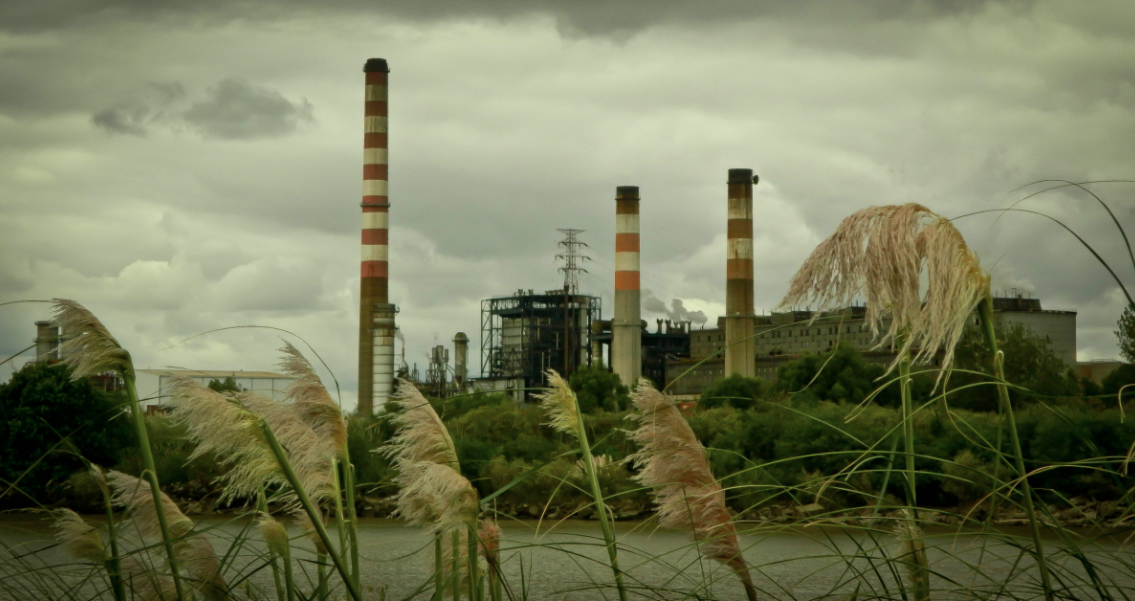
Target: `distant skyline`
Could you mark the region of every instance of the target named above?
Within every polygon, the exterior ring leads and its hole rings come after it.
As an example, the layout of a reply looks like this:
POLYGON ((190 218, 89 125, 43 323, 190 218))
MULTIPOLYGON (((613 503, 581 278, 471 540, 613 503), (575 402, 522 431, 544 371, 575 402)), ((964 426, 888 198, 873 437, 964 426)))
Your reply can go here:
MULTIPOLYGON (((364 61, 377 56, 390 62, 390 289, 410 362, 425 366, 428 349, 463 331, 470 337, 470 371, 479 371, 480 299, 561 286, 556 261, 558 228, 581 228, 592 258, 580 290, 601 296, 609 318, 613 291, 615 186, 640 186, 644 318, 652 321, 676 300, 713 323, 724 308, 726 170, 751 167, 762 179, 754 190, 756 310, 772 310, 795 269, 844 216, 867 205, 918 202, 948 217, 1009 205, 1026 194, 1015 189, 1041 179, 1135 180, 1135 4, 1129 2, 989 1, 632 1, 613 3, 502 0, 417 2, 138 2, 134 0, 52 0, 0 5, 0 301, 70 297, 91 308, 132 353, 139 368, 274 369, 280 333, 257 329, 226 330, 161 350, 208 329, 251 324, 283 328, 304 336, 334 369, 349 407, 355 402, 364 61)), ((1107 272, 1063 229, 1035 215, 975 216, 957 222, 999 289, 1031 293, 1049 308, 1076 309, 1080 360, 1119 357, 1113 331, 1125 300, 1107 272)), ((1032 198, 1020 206, 1060 218, 1091 242, 1129 286, 1135 282, 1127 251, 1105 212, 1083 192, 1067 189, 1032 198)), ((0 306, 0 355, 7 357, 30 343, 46 305, 0 306)), ((1093 185, 1125 226, 1135 226, 1135 184, 1093 185)))

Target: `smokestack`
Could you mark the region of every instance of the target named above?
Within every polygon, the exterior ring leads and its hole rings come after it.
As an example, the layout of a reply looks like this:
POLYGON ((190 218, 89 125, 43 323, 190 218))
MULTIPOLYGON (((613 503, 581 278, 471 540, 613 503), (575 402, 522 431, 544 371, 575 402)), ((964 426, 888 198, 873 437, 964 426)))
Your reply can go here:
POLYGON ((58 350, 60 345, 60 336, 59 327, 57 323, 53 321, 36 321, 37 335, 35 341, 36 345, 34 362, 44 362, 60 359, 58 350))
POLYGON ((364 155, 363 168, 361 282, 359 342, 359 388, 358 411, 360 415, 372 414, 376 405, 381 406, 392 394, 394 369, 394 316, 397 309, 388 300, 388 203, 387 84, 388 67, 385 59, 369 59, 364 66, 365 81, 364 155))
POLYGON ((616 195, 616 238, 615 305, 612 326, 613 335, 610 353, 610 359, 613 372, 619 376, 624 385, 634 387, 641 376, 641 333, 642 329, 640 289, 639 188, 635 186, 619 186, 616 195))
POLYGON ((458 332, 453 340, 454 344, 454 380, 459 393, 464 391, 467 372, 468 338, 466 334, 462 332, 458 332))
POLYGON ((755 377, 755 331, 752 235, 753 231, 752 190, 755 179, 751 169, 730 169, 728 173, 728 233, 725 332, 726 342, 724 372, 726 376, 737 374, 747 377, 755 377))

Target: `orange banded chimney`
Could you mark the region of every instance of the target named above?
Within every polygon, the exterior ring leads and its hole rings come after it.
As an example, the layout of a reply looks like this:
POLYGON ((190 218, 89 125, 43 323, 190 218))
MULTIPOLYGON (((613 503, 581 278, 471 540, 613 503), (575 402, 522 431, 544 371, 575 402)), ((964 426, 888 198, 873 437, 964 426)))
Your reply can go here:
POLYGON ((376 406, 384 404, 392 392, 394 357, 393 349, 395 308, 388 300, 388 140, 387 79, 389 70, 385 59, 369 59, 364 66, 365 82, 364 141, 362 201, 361 284, 360 305, 358 411, 360 415, 372 414, 376 406))
POLYGON ((639 188, 635 186, 619 186, 616 195, 616 242, 615 301, 610 359, 613 372, 619 376, 623 384, 633 388, 641 376, 641 326, 640 289, 639 188))
POLYGON ((724 376, 738 374, 747 377, 755 377, 755 329, 753 271, 753 227, 752 190, 755 179, 751 169, 730 169, 728 173, 728 233, 725 330, 726 346, 724 362, 724 376))

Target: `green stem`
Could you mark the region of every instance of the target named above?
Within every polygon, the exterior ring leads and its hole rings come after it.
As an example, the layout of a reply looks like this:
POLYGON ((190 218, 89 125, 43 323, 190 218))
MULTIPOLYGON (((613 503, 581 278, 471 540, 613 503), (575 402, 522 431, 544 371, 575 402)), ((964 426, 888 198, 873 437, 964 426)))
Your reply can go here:
POLYGON ((356 505, 356 488, 354 467, 351 461, 346 445, 344 445, 341 462, 344 474, 348 522, 346 523, 349 546, 349 556, 352 574, 355 579, 355 585, 357 589, 362 590, 359 560, 358 519, 356 505))
POLYGON ((341 477, 339 471, 339 461, 337 459, 332 461, 332 493, 334 502, 337 530, 339 541, 339 546, 338 548, 340 556, 346 553, 347 545, 347 533, 344 524, 344 512, 342 494, 341 477))
POLYGON ((261 418, 260 422, 267 442, 276 459, 277 463, 311 521, 314 529, 328 551, 335 568, 339 573, 350 596, 355 601, 362 601, 362 597, 346 566, 339 555, 335 552, 329 535, 323 523, 322 515, 310 499, 287 458, 286 452, 275 436, 270 427, 261 418))
MULTIPOLYGON (((268 546, 270 565, 272 571, 275 588, 278 601, 291 601, 291 592, 290 587, 286 591, 284 585, 281 581, 281 573, 278 561, 278 556, 269 542, 268 546)), ((270 517, 264 489, 263 485, 260 485, 258 493, 258 508, 262 515, 266 518, 270 517)))
POLYGON ((905 355, 899 363, 900 379, 900 387, 903 411, 904 446, 905 452, 906 475, 908 491, 908 502, 912 517, 917 523, 918 517, 916 487, 916 477, 914 445, 913 401, 911 397, 910 378, 910 359, 905 355))
POLYGON ((460 601, 460 529, 454 529, 451 534, 452 546, 452 594, 453 601, 460 601))
MULTIPOLYGON (((107 517, 107 523, 110 551, 110 556, 106 559, 105 564, 111 584, 112 590, 116 601, 126 601, 127 597, 122 576, 117 536, 117 531, 110 494, 105 483, 100 476, 98 483, 104 502, 104 506, 107 517)), ((88 464, 88 469, 99 469, 92 466, 88 464)))
POLYGON ((145 468, 142 476, 150 485, 154 506, 178 599, 183 601, 192 599, 191 595, 186 593, 180 576, 178 562, 174 549, 174 540, 169 528, 156 467, 150 444, 144 416, 137 393, 132 366, 122 376, 137 434, 139 447, 145 468))
POLYGON ((612 526, 608 519, 605 503, 605 498, 602 492, 594 464, 582 414, 579 410, 576 402, 576 433, 580 445, 586 471, 590 484, 592 494, 613 573, 620 601, 627 601, 627 596, 623 580, 623 575, 619 565, 616 542, 612 526))
POLYGON ((479 581, 479 565, 478 542, 478 535, 476 522, 474 520, 468 527, 468 561, 469 583, 469 597, 470 601, 481 601, 482 597, 482 588, 479 581))
POLYGON ((435 572, 434 578, 435 586, 432 601, 443 601, 444 593, 444 554, 442 544, 442 534, 438 532, 434 534, 435 572))
POLYGON ((317 597, 322 601, 327 601, 329 598, 328 575, 325 566, 327 555, 317 552, 317 597))
POLYGON ((998 379, 997 387, 1001 410, 1007 421, 1016 470, 1020 478, 1032 537, 1034 542, 1037 563, 1040 573, 1046 601, 1053 601, 1054 595, 1048 566, 1040 533, 1040 527, 1033 500, 1033 495, 1024 463, 1022 449, 1004 375, 1004 355, 998 348, 993 318, 992 296, 987 295, 978 306, 986 340, 993 358, 994 376, 998 379))

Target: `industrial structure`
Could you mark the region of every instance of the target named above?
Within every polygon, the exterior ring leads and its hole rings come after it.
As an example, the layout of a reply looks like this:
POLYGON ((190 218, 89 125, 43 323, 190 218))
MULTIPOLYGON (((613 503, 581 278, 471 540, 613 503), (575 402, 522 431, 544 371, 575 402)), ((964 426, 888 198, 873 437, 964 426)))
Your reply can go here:
POLYGON ((388 164, 388 66, 385 59, 374 58, 367 61, 364 66, 365 80, 362 209, 358 408, 360 414, 370 414, 388 400, 393 391, 395 319, 396 307, 388 301, 388 233, 389 229, 388 164))
POLYGON ((591 341, 592 323, 600 319, 601 298, 572 292, 567 285, 562 289, 535 293, 531 290, 519 290, 512 296, 482 300, 481 321, 481 377, 477 382, 477 388, 483 390, 510 391, 519 400, 526 396, 525 389, 547 386, 546 371, 552 369, 568 377, 578 368, 591 363, 591 341))
POLYGON ((638 381, 642 374, 642 336, 643 324, 641 320, 639 210, 639 188, 635 186, 619 186, 616 192, 616 204, 614 298, 614 314, 611 325, 613 336, 610 352, 610 365, 614 373, 619 376, 622 382, 629 385, 638 381))
MULTIPOLYGON (((866 306, 854 306, 816 316, 812 311, 790 311, 752 318, 754 354, 750 360, 753 375, 775 382, 779 367, 806 354, 818 354, 831 350, 841 343, 849 344, 861 352, 868 362, 890 364, 896 356, 890 348, 874 349, 875 341, 865 322, 866 306)), ((720 318, 717 328, 694 330, 690 332, 690 352, 688 358, 673 358, 666 362, 666 380, 674 394, 684 395, 697 394, 730 373, 724 358, 728 337, 725 318, 720 318)), ((1039 299, 1018 296, 994 298, 994 320, 999 325, 1022 324, 1031 329, 1033 333, 1050 341, 1052 351, 1069 367, 1076 367, 1076 312, 1068 310, 1043 310, 1039 299)))
POLYGON ((753 248, 752 241, 753 229, 752 190, 755 179, 751 169, 730 169, 728 173, 728 184, 726 302, 724 321, 725 337, 724 375, 736 374, 747 377, 756 376, 753 359, 755 355, 754 328, 753 248))

